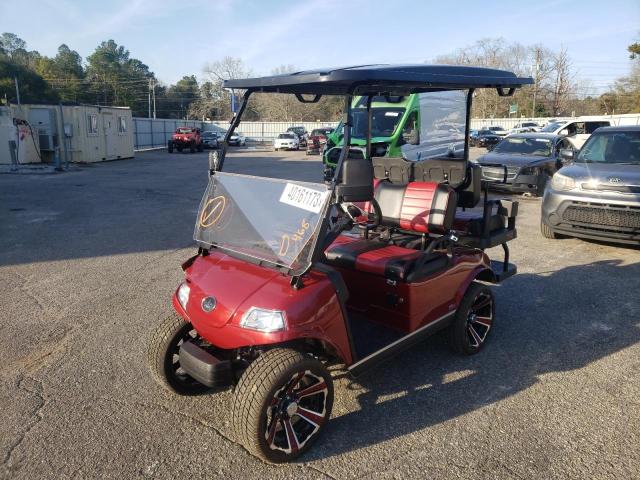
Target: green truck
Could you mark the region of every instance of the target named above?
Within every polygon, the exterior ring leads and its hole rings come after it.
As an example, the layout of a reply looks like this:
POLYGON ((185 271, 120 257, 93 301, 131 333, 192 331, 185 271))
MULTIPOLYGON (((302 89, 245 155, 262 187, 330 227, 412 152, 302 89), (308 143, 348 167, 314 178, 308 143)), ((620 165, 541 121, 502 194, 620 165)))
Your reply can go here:
MULTIPOLYGON (((428 96, 417 94, 405 96, 377 96, 372 98, 371 156, 402 158, 413 161, 436 157, 458 157, 464 152, 465 114, 461 108, 465 103, 460 92, 431 92, 428 96)), ((366 148, 367 112, 367 96, 355 96, 353 102, 352 118, 353 122, 350 146, 366 148)), ((342 147, 343 125, 341 121, 328 138, 322 159, 327 167, 335 167, 334 158, 330 151, 334 147, 342 147)))

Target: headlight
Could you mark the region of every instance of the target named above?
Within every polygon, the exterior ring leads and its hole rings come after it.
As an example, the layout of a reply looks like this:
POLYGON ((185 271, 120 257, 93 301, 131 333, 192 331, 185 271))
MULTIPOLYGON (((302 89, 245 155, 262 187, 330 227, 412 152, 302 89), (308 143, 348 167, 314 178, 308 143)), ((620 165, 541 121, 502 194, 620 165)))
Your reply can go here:
POLYGON ((275 310, 268 310, 255 307, 251 307, 243 316, 240 323, 241 327, 268 333, 283 330, 285 329, 285 316, 284 312, 275 310))
POLYGON ((552 178, 552 188, 559 191, 565 191, 575 189, 576 183, 574 179, 564 175, 557 173, 555 173, 552 178))
POLYGON ((184 310, 186 310, 189 298, 190 290, 190 289, 189 285, 185 282, 179 286, 177 293, 177 296, 180 304, 184 310))
POLYGON ((540 168, 538 167, 524 167, 520 172, 521 174, 526 175, 538 175, 540 172, 540 168))

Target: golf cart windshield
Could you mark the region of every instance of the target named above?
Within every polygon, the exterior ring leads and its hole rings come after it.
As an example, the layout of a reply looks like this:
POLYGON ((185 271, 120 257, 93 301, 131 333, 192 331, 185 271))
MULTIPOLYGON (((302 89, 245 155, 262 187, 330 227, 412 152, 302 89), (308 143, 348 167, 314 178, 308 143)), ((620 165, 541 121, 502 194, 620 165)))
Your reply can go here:
POLYGON ((231 253, 288 269, 290 274, 299 275, 310 265, 313 248, 322 219, 326 212, 330 192, 324 184, 275 179, 221 172, 217 172, 210 180, 200 205, 194 235, 195 240, 206 247, 214 246, 231 253))

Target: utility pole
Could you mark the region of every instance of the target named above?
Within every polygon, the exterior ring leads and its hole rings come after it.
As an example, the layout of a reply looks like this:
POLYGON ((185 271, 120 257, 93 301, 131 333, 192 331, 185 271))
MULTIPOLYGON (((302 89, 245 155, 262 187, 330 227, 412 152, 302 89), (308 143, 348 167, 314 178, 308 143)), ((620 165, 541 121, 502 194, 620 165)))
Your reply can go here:
POLYGON ((149 79, 148 98, 148 118, 151 118, 151 79, 149 79))
POLYGON ((16 91, 17 104, 19 105, 21 104, 19 88, 17 76, 14 76, 15 87, 16 91))
POLYGON ((536 114, 536 101, 538 86, 538 79, 540 64, 540 49, 536 47, 536 59, 535 70, 534 81, 535 81, 534 85, 533 96, 532 109, 531 118, 535 118, 536 114))
POLYGON ((153 118, 156 119, 156 98, 155 89, 156 83, 154 79, 152 82, 152 87, 153 107, 153 118))

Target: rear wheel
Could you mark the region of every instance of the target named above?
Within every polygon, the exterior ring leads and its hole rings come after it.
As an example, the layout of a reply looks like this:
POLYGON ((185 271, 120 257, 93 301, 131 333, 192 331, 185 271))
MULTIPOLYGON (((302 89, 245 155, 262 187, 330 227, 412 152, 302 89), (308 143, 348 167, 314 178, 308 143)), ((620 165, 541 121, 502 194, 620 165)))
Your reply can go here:
POLYGON ((194 379, 181 369, 179 358, 179 350, 184 341, 197 340, 199 337, 193 326, 174 312, 159 325, 152 338, 147 351, 147 359, 152 375, 157 383, 170 390, 182 395, 192 395, 205 392, 209 388, 194 379))
POLYGON ((274 349, 266 352, 253 362, 243 374, 236 388, 233 406, 233 421, 236 437, 252 454, 268 461, 278 463, 290 461, 307 451, 319 436, 330 417, 333 403, 333 389, 332 378, 323 364, 311 356, 289 349, 274 349))
POLYGON ((467 290, 458 308, 453 322, 449 328, 449 338, 451 346, 456 352, 467 355, 471 355, 480 351, 484 345, 493 326, 495 315, 495 304, 492 290, 487 286, 474 281, 467 290))

